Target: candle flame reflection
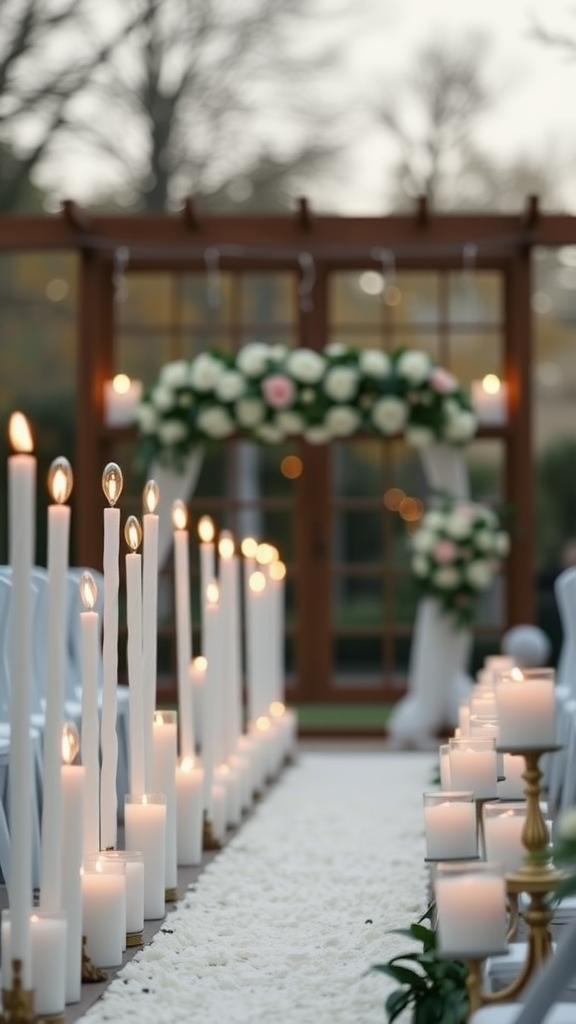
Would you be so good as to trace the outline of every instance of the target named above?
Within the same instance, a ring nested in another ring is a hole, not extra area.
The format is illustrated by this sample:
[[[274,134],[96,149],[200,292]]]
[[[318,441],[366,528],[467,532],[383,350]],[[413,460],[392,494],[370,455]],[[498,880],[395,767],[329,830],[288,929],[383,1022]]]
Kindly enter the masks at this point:
[[[145,484],[143,492],[143,503],[145,512],[154,513],[158,506],[160,493],[158,485],[154,479],[151,479]]]
[[[33,450],[33,440],[29,424],[27,419],[22,412],[17,411],[11,414],[9,422],[9,437],[11,445],[15,452],[20,453],[31,453]]]
[[[81,577],[79,583],[79,588],[81,599],[85,608],[89,611],[93,610],[95,606],[98,593],[97,585],[92,574],[88,572],[84,572]]]
[[[48,490],[54,502],[61,505],[67,501],[72,490],[73,482],[73,475],[72,468],[68,460],[64,457],[57,457],[51,464],[48,474]]]

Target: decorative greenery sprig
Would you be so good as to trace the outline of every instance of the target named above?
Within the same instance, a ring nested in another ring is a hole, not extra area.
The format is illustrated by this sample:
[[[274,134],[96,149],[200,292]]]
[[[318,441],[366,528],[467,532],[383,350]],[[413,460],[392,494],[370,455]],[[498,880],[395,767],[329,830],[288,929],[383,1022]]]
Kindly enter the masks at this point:
[[[565,876],[559,884],[554,894],[555,900],[559,901],[565,897],[576,895],[576,807],[565,811],[560,817],[557,826],[557,837],[553,844],[552,851],[553,860],[556,866],[565,870]]]

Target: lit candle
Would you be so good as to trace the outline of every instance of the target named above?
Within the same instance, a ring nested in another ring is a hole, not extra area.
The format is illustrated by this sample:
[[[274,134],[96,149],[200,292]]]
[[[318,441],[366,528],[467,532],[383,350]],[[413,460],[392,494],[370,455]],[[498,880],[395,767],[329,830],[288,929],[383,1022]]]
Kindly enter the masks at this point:
[[[146,790],[151,789],[153,774],[152,724],[154,710],[156,706],[157,678],[157,605],[158,583],[158,530],[159,518],[156,511],[159,499],[159,489],[155,480],[149,480],[144,487],[143,500],[144,505],[143,524],[143,641],[142,668],[144,749]]]
[[[448,744],[443,744],[439,747],[440,767],[440,783],[442,791],[447,791],[452,789],[450,770],[450,753]]]
[[[82,759],[86,771],[85,777],[84,829],[83,852],[84,857],[97,853],[100,848],[100,816],[99,812],[100,778],[99,730],[97,685],[99,628],[99,615],[94,611],[97,595],[97,587],[94,579],[90,573],[84,572],[79,582],[79,589],[83,605],[86,610],[80,613],[82,658],[82,712],[81,735]]]
[[[145,791],[144,736],[144,717],[142,683],[142,575],[141,556],[137,551],[142,539],[141,525],[135,516],[129,516],[125,525],[125,539],[130,550],[125,559],[126,565],[127,637],[127,662],[130,697],[130,778],[131,794],[142,795]]]
[[[212,787],[211,798],[212,818],[211,816],[212,832],[217,842],[223,843],[226,832],[226,789],[225,785],[214,783]]]
[[[424,793],[424,816],[426,843],[426,857],[430,860],[437,860],[474,858],[478,855],[477,840],[476,810],[472,792]]]
[[[449,740],[450,754],[450,772],[452,788],[459,790],[473,791],[475,799],[494,799],[496,795],[497,775],[497,767],[496,750],[493,740],[463,738],[458,740],[454,739]]]
[[[125,799],[125,840],[128,848],[142,852],[144,867],[144,916],[146,920],[163,918],[165,913],[165,860],[166,838],[166,798],[164,794],[145,794],[141,796],[127,795]]]
[[[141,945],[143,941],[144,915],[144,866],[142,853],[138,851],[114,850],[116,851],[102,851],[100,856],[103,862],[121,863],[124,867],[126,879],[126,911],[124,927],[125,941],[127,946]]]
[[[70,507],[65,504],[71,492],[73,479],[70,464],[66,458],[58,458],[52,463],[48,476],[48,488],[54,502],[48,509],[48,628],[46,713],[43,750],[42,852],[40,906],[45,911],[58,911],[61,907],[62,805],[61,776],[61,735],[64,706],[64,683],[66,667],[67,620],[67,577],[70,522]]]
[[[450,872],[448,864],[438,868],[435,881],[435,891],[438,920],[438,948],[443,954],[466,958],[475,957],[482,958],[491,954],[504,953],[506,946],[506,893],[504,876],[491,865],[483,864],[476,869],[459,867]]]
[[[507,390],[506,385],[495,373],[488,373],[480,380],[472,380],[472,403],[476,414],[481,424],[494,426],[506,423],[507,419]]]
[[[30,917],[32,985],[34,990],[34,1020],[50,1017],[63,1019],[65,1010],[66,968],[66,919],[63,913],[35,910]],[[8,979],[5,965],[11,964],[12,958],[11,914],[9,910],[2,910],[2,980],[3,988],[7,987]],[[5,1017],[3,1019],[23,1019],[21,1018]]]
[[[138,404],[141,398],[143,387],[141,381],[131,379],[127,374],[121,373],[115,375],[112,380],[104,382],[104,421],[107,426],[114,427],[126,426],[134,423]]]
[[[460,729],[460,734],[463,738],[470,734],[470,706],[468,702],[464,702],[459,705],[458,712],[458,725]]]
[[[256,558],[258,543],[256,539],[251,537],[245,537],[241,543],[241,550],[243,558],[243,580],[244,604],[245,612],[248,606],[249,596],[249,581],[250,577],[257,567]]]
[[[267,579],[262,571],[257,570],[249,577],[248,596],[246,611],[246,675],[248,703],[248,722],[254,723],[269,703],[266,699],[267,693],[266,618],[266,593]]]
[[[268,570],[270,591],[272,625],[271,630],[272,649],[271,672],[271,703],[283,702],[285,698],[284,634],[286,565],[279,559],[275,559],[270,565]]]
[[[177,815],[177,857],[178,865],[197,865],[201,864],[202,854],[203,812],[203,769],[197,765],[192,757],[186,757],[179,760],[176,771]]]
[[[201,516],[198,525],[198,532],[200,540],[199,550],[200,560],[200,584],[201,606],[201,643],[202,653],[206,655],[205,618],[205,607],[207,587],[216,576],[215,553],[215,546],[214,542],[215,532],[214,524],[210,516]]]
[[[524,858],[525,851],[522,841],[522,832],[526,819],[526,807],[524,803],[510,804],[496,802],[484,804],[483,811],[484,842],[487,860],[502,864],[505,872],[513,872],[520,867]]]
[[[222,762],[222,754],[220,709],[222,650],[219,627],[219,590],[216,582],[208,583],[205,608],[206,650],[205,706],[204,711],[202,755],[204,774],[204,808],[210,821],[212,820],[212,792],[213,776],[216,766]]]
[[[506,750],[545,749],[554,746],[556,741],[555,714],[555,675],[553,669],[520,669],[516,668],[495,683],[496,706],[499,724],[499,745]]]
[[[85,769],[83,765],[73,764],[79,749],[79,741],[76,726],[67,722],[62,731],[62,834],[66,841],[62,843],[61,879],[62,908],[67,920],[67,942],[66,1003],[78,1002],[81,997],[82,924],[81,878],[85,787]]]
[[[232,535],[227,531],[222,531],[218,542],[219,562],[219,576],[221,631],[223,654],[222,676],[224,687],[223,701],[224,759],[228,758],[235,752],[242,729],[242,686],[239,564]]]
[[[118,756],[117,727],[118,625],[119,557],[120,511],[115,507],[123,488],[123,478],[121,468],[113,462],[105,466],[102,477],[102,487],[109,506],[103,512],[104,526],[103,571],[104,579],[102,656],[103,662],[103,679],[101,725],[101,838],[103,847],[115,847],[117,842],[117,791],[116,787]]]
[[[85,859],[82,872],[82,923],[83,933],[86,937],[86,953],[90,958],[95,967],[114,967],[122,964],[122,954],[125,935],[126,905],[126,890],[125,869],[123,864],[106,863],[100,856]]]
[[[177,679],[180,735],[180,753],[182,757],[192,757],[194,753],[194,730],[192,697],[189,678],[189,672],[192,652],[190,595],[189,546],[189,535],[187,527],[187,510],[183,501],[177,499],[172,506],[172,520],[174,531],[174,567],[177,662]]]
[[[30,929],[32,860],[32,750],[30,734],[30,720],[33,642],[32,638],[31,571],[34,558],[34,535],[36,460],[31,453],[33,445],[27,421],[21,413],[13,413],[10,419],[10,441],[16,453],[8,458],[9,534],[9,558],[12,573],[10,726],[10,755],[9,778],[11,861],[9,896],[11,911],[11,957],[22,962],[22,982],[24,989],[29,990],[32,982]],[[6,988],[12,988],[11,959],[4,982]]]
[[[154,776],[153,783],[155,792],[166,794],[165,885],[167,900],[175,899],[177,887],[177,835],[176,812],[176,773],[177,751],[177,712],[169,710],[155,712],[153,720],[153,756]]]
[[[205,681],[207,661],[204,655],[200,655],[193,658],[190,664],[190,681],[192,689],[194,732],[195,749],[200,751],[202,747],[204,704],[204,697]]]

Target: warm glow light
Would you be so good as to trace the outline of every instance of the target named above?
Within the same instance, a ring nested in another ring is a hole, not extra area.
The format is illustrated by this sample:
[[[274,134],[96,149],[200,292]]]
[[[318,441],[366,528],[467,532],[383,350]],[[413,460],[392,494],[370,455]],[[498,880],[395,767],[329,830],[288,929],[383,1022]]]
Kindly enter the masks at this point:
[[[215,534],[215,529],[213,521],[209,516],[202,516],[199,521],[198,526],[198,533],[201,541],[205,543],[213,542]]]
[[[402,299],[402,294],[400,288],[391,284],[386,286],[383,297],[385,304],[391,307],[399,305]]]
[[[524,676],[520,668],[514,666],[510,671],[510,676],[516,681],[520,682],[524,681]]]
[[[131,380],[129,376],[123,373],[116,374],[112,381],[112,388],[116,394],[122,395],[127,393],[130,389],[131,384]]]
[[[228,531],[222,531],[220,534],[220,538],[218,544],[218,549],[220,557],[224,559],[228,559],[233,557],[235,550],[235,543],[231,533]]]
[[[68,499],[72,490],[73,480],[73,474],[71,466],[68,460],[64,457],[57,457],[51,464],[48,474],[48,487],[49,493],[54,502],[58,504],[64,504]]]
[[[244,557],[251,558],[255,557],[258,546],[258,542],[253,538],[251,537],[247,537],[242,540],[241,545],[241,550]]]
[[[191,756],[187,756],[182,759],[180,767],[185,772],[190,773],[194,768],[194,760]]]
[[[391,511],[398,511],[402,502],[406,496],[404,491],[401,489],[396,487],[392,487],[385,492],[383,498],[383,503],[385,507]]]
[[[422,502],[418,499],[410,497],[404,497],[400,504],[398,510],[401,517],[404,521],[413,523],[418,521],[421,519],[424,510]]]
[[[217,770],[217,774],[221,776],[228,776],[230,773],[230,767],[226,764],[224,763],[219,766]]]
[[[82,602],[84,606],[88,611],[92,611],[95,606],[98,593],[97,585],[92,574],[88,572],[84,572],[81,577],[79,583],[79,590]]]
[[[302,459],[295,455],[287,455],[281,460],[280,467],[281,473],[288,479],[297,479],[302,475],[303,469],[303,464]]]
[[[262,543],[257,546],[256,555],[256,560],[262,565],[269,565],[274,561],[277,550],[271,545],[267,543]]]
[[[100,859],[99,858],[96,862],[95,867],[96,867],[96,871],[100,873],[103,873],[103,868],[102,863]]]
[[[74,761],[80,749],[80,742],[77,728],[73,722],[67,722],[62,726],[61,743],[61,754],[63,763],[70,766]]]
[[[142,530],[140,522],[137,517],[132,515],[127,518],[124,529],[125,541],[132,552],[136,552],[142,541]]]
[[[281,560],[277,560],[271,564],[269,568],[269,572],[270,578],[276,581],[280,581],[284,579],[286,575],[286,566]]]
[[[219,588],[216,582],[212,581],[207,585],[206,590],[206,595],[208,604],[212,605],[216,605],[219,600]]]
[[[33,449],[33,440],[29,424],[27,418],[20,412],[15,412],[11,414],[9,422],[9,435],[10,443],[14,451],[18,453],[30,453]]]
[[[143,491],[143,505],[145,513],[155,513],[158,506],[160,494],[158,485],[154,479],[150,479],[145,485]]]
[[[153,722],[154,720],[154,725],[161,726],[165,725],[164,724],[164,718],[161,712],[155,712],[154,715]]]
[[[500,390],[501,386],[501,382],[499,378],[496,374],[491,373],[484,376],[482,380],[482,387],[485,393],[492,395],[497,394]]]
[[[172,505],[172,523],[175,530],[183,530],[187,528],[188,515],[186,505],[181,499],[176,499]]]
[[[123,475],[120,467],[116,464],[111,462],[105,466],[102,477],[102,488],[110,506],[114,506],[119,498],[123,488]]]
[[[207,665],[207,661],[206,657],[201,655],[202,656],[197,656],[193,658],[193,664],[195,669],[200,672],[205,672]]]
[[[269,718],[266,716],[260,716],[256,721],[256,728],[261,732],[265,732],[269,730],[271,725]]]
[[[278,718],[283,716],[286,709],[284,703],[280,701],[275,701],[271,703],[269,710],[270,714],[273,718]]]
[[[251,574],[249,578],[249,584],[250,590],[254,593],[260,593],[264,591],[266,586],[266,577],[262,572],[256,571]]]

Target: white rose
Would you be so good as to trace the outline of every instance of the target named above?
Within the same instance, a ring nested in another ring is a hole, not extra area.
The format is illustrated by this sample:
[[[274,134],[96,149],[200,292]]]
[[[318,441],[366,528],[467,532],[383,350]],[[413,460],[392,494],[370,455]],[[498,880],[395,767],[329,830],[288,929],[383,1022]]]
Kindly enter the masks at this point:
[[[223,364],[208,353],[200,353],[192,362],[190,369],[190,382],[195,390],[202,393],[206,393],[214,389],[223,371]]]
[[[380,379],[387,377],[390,373],[391,367],[391,361],[389,357],[385,352],[376,349],[362,350],[359,355],[359,370],[365,375]]]
[[[341,402],[348,402],[356,395],[358,388],[358,374],[356,368],[345,366],[337,366],[328,370],[323,383],[324,392],[334,401]]]
[[[396,365],[396,369],[399,375],[405,378],[411,385],[416,386],[422,384],[428,377],[431,367],[431,360],[427,353],[417,350],[403,352],[398,359]]]
[[[235,412],[237,420],[240,426],[246,428],[253,428],[259,425],[265,417],[265,407],[263,402],[258,398],[243,398],[238,401],[235,406]]]
[[[426,553],[431,551],[437,540],[436,536],[434,532],[423,527],[420,527],[412,537],[411,542],[414,551],[420,553]]]
[[[468,582],[474,589],[484,589],[491,583],[493,574],[491,567],[488,561],[483,559],[475,559],[465,567],[465,575]]]
[[[190,384],[190,364],[184,359],[170,362],[164,365],[160,372],[159,379],[160,383],[172,388],[177,388],[184,387]]]
[[[576,807],[573,807],[561,813],[558,822],[558,835],[560,839],[570,841],[576,839]]]
[[[265,443],[271,444],[278,443],[284,440],[285,435],[283,433],[275,424],[269,423],[264,423],[255,429],[255,433],[258,438]]]
[[[261,342],[252,342],[242,347],[237,354],[236,363],[238,369],[248,377],[252,378],[261,376],[267,371],[270,351],[268,346]]]
[[[270,346],[269,352],[271,357],[274,361],[279,362],[283,361],[286,357],[289,350],[288,346],[280,343]]]
[[[336,437],[344,437],[352,435],[358,429],[360,422],[360,416],[354,409],[344,406],[337,406],[328,410],[325,417],[325,424],[328,430]]]
[[[426,527],[433,530],[439,530],[444,527],[445,519],[445,515],[437,510],[433,509],[425,513],[423,522]]]
[[[456,415],[449,417],[443,428],[443,434],[445,439],[456,443],[463,443],[471,439],[475,434],[477,427],[477,420],[474,414],[467,410],[460,410]]]
[[[508,555],[510,548],[510,539],[508,534],[504,531],[498,531],[494,536],[493,550],[498,557],[503,558]]]
[[[227,411],[221,407],[217,406],[209,406],[199,411],[197,418],[197,427],[211,438],[223,438],[228,436],[234,432],[235,428],[234,422]]]
[[[301,415],[295,412],[287,410],[277,412],[275,420],[276,424],[285,435],[290,436],[301,434],[304,428],[304,421]]]
[[[325,370],[325,360],[322,355],[311,349],[302,348],[293,350],[288,356],[286,365],[288,373],[297,381],[306,384],[314,384],[320,382]]]
[[[425,426],[411,426],[405,432],[405,439],[408,444],[415,448],[422,448],[431,444],[435,439],[434,431],[430,428]]]
[[[460,574],[457,569],[451,566],[442,566],[433,572],[432,580],[433,584],[440,589],[453,589],[460,583]]]
[[[471,527],[470,518],[456,511],[447,516],[445,524],[445,530],[451,538],[458,540],[462,540],[469,537]]]
[[[235,401],[242,397],[246,389],[246,382],[244,377],[240,372],[230,369],[224,371],[216,384],[215,391],[217,398],[224,402],[228,402]]]
[[[308,443],[317,445],[329,443],[332,439],[332,436],[326,426],[322,426],[312,426],[307,428],[304,432],[304,438]]]
[[[493,544],[494,538],[492,533],[488,529],[482,528],[484,529],[477,530],[474,535],[474,541],[477,548],[484,553],[490,552],[493,548]]]
[[[337,358],[347,354],[349,348],[344,343],[338,342],[333,342],[324,347],[324,354],[332,358]]]
[[[475,505],[475,513],[477,520],[478,520],[493,530],[495,531],[498,526],[498,516],[489,508],[482,505]]]
[[[408,410],[406,403],[400,398],[393,396],[389,396],[378,399],[374,404],[371,411],[371,415],[372,421],[378,430],[384,434],[395,434],[403,429],[407,420]]]
[[[136,420],[142,433],[149,434],[155,433],[158,425],[158,417],[156,411],[152,405],[148,403],[144,403],[139,405],[136,411]]]
[[[179,420],[173,419],[162,421],[158,428],[158,438],[161,443],[165,445],[170,445],[178,443],[186,438],[188,434],[188,429],[185,423]]]
[[[158,411],[165,412],[173,408],[175,404],[175,399],[173,391],[165,385],[159,384],[152,389],[151,396],[153,404]]]
[[[429,567],[428,561],[422,554],[415,554],[411,561],[412,570],[417,577],[424,578],[428,575]]]

